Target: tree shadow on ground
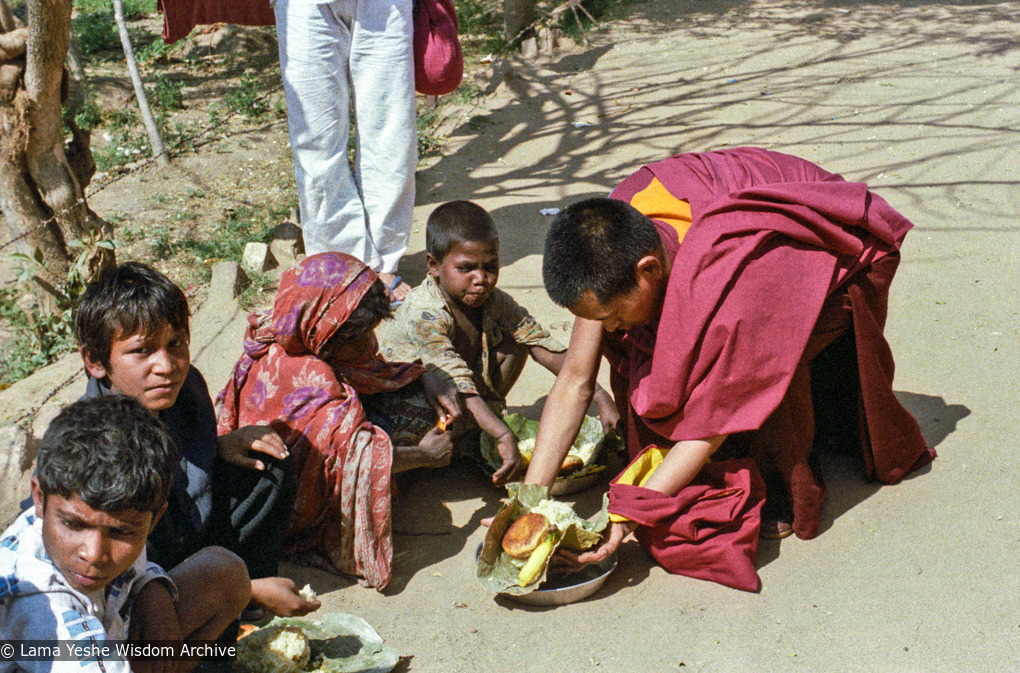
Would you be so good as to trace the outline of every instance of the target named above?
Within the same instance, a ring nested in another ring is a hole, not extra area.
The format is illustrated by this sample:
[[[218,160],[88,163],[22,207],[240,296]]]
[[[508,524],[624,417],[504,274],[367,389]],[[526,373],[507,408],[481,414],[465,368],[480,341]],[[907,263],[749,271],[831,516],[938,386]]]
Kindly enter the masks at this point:
[[[935,66],[916,62],[916,51],[936,42],[960,46],[939,55],[937,70],[947,72],[968,58],[992,59],[1016,53],[1015,14],[1008,5],[967,2],[864,3],[833,0],[822,6],[727,1],[695,3],[671,0],[629,6],[627,21],[641,26],[639,41],[652,43],[665,57],[650,62],[634,44],[613,42],[613,27],[594,33],[592,48],[551,61],[513,61],[510,72],[486,104],[463,115],[451,134],[451,151],[420,172],[419,205],[437,204],[449,199],[500,200],[501,208],[493,215],[500,226],[504,266],[541,251],[546,223],[538,212],[550,199],[572,200],[580,192],[603,195],[641,165],[684,151],[705,151],[734,143],[782,150],[785,141],[815,148],[805,158],[825,158],[823,166],[881,189],[897,188],[925,220],[940,221],[932,190],[941,190],[949,200],[960,187],[945,179],[945,162],[965,162],[994,150],[993,165],[986,165],[985,175],[1006,175],[1019,140],[1014,128],[973,120],[971,108],[1007,99],[1018,91],[1015,81],[962,80],[939,87],[922,87],[920,77],[936,77]],[[696,45],[744,34],[759,34],[757,42],[730,40],[731,47],[697,51]],[[888,87],[890,95],[871,99],[863,96],[874,87]],[[985,203],[982,207],[999,215],[1012,204]],[[953,138],[952,143],[931,144],[931,137]],[[683,36],[665,42],[682,24]],[[889,153],[892,142],[903,149]]]

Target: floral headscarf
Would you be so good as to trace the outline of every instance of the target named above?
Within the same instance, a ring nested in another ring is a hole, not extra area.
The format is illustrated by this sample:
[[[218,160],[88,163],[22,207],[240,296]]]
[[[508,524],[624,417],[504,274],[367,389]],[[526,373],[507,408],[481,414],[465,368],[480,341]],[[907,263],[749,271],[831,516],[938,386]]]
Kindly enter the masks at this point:
[[[356,362],[325,362],[317,356],[336,331],[347,320],[378,277],[359,260],[343,253],[322,253],[308,257],[283,274],[272,310],[250,314],[243,353],[218,401],[222,402],[218,425],[220,435],[247,425],[269,423],[281,436],[293,455],[298,477],[298,493],[288,531],[288,551],[315,550],[326,554],[339,571],[361,577],[364,584],[381,588],[389,581],[392,556],[389,483],[393,447],[385,432],[369,423],[357,395],[397,390],[418,378],[425,370],[417,364],[386,363],[375,347]]]

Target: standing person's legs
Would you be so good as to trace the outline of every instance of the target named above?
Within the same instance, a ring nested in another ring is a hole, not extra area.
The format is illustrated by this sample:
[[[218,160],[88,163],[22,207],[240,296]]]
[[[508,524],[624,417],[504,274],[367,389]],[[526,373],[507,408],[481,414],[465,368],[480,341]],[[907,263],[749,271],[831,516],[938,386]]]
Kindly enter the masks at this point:
[[[295,173],[306,253],[311,254],[327,251],[343,251],[368,262],[373,254],[373,248],[366,230],[365,213],[358,187],[348,161],[351,94],[349,67],[351,43],[351,10],[356,0],[338,0],[325,4],[311,4],[274,0],[282,78],[287,102],[289,134],[295,165]],[[381,87],[385,79],[376,84]]]
[[[411,226],[415,196],[415,170],[417,162],[417,139],[414,82],[412,0],[356,0],[350,52],[350,67],[355,119],[356,145],[356,179],[361,191],[370,243],[367,257],[360,257],[369,267],[384,274],[393,274],[406,249]]]

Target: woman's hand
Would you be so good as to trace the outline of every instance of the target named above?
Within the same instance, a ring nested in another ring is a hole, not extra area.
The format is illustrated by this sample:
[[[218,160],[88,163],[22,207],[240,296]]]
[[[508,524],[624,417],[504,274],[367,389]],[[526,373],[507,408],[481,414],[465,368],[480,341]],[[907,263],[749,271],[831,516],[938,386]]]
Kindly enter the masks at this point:
[[[438,428],[432,428],[422,439],[419,444],[425,461],[424,467],[442,467],[448,465],[453,455],[453,445],[450,433]]]
[[[431,372],[425,372],[421,377],[421,379],[428,402],[435,409],[444,428],[448,427],[461,416],[462,412],[459,396],[455,388],[449,380],[442,379]]]
[[[265,469],[265,464],[260,460],[249,455],[250,451],[260,452],[281,460],[289,456],[289,452],[282,439],[277,432],[267,425],[250,425],[218,437],[219,456],[223,461],[233,465],[255,469],[260,471]]]
[[[453,444],[449,432],[434,427],[427,432],[418,445],[414,446],[395,446],[391,470],[393,474],[412,469],[423,468],[436,468],[448,465],[453,455]]]
[[[578,568],[594,563],[599,563],[605,560],[615,553],[622,541],[636,529],[638,524],[632,521],[618,523],[614,522],[610,523],[609,531],[601,545],[594,550],[584,552],[579,554],[568,550],[559,549],[558,553],[567,560],[568,564]]]
[[[506,432],[497,439],[497,449],[503,460],[503,464],[493,475],[492,480],[495,485],[502,485],[513,479],[523,467],[523,458],[518,448],[516,436],[507,428]]]

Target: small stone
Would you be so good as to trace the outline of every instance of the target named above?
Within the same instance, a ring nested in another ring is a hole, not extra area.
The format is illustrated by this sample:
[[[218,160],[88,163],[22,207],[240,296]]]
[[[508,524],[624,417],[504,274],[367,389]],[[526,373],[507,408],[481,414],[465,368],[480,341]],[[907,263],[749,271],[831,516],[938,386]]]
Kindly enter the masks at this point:
[[[248,242],[245,247],[241,263],[242,268],[249,274],[256,273],[262,273],[278,265],[277,261],[270,251],[268,244],[259,242]]]
[[[536,40],[534,37],[530,37],[522,42],[521,49],[522,57],[529,60],[537,57],[538,53],[538,45]]]
[[[287,221],[277,225],[274,229],[272,242],[269,247],[270,254],[274,257],[281,270],[293,266],[299,257],[305,254],[302,231],[295,223]]]
[[[539,30],[538,37],[541,43],[540,52],[545,56],[553,55],[556,50],[557,44],[557,37],[556,32],[546,27],[544,27]]]
[[[248,280],[247,276],[236,262],[225,261],[217,263],[213,267],[209,290],[209,296],[214,297],[220,296],[235,297],[242,292]]]

